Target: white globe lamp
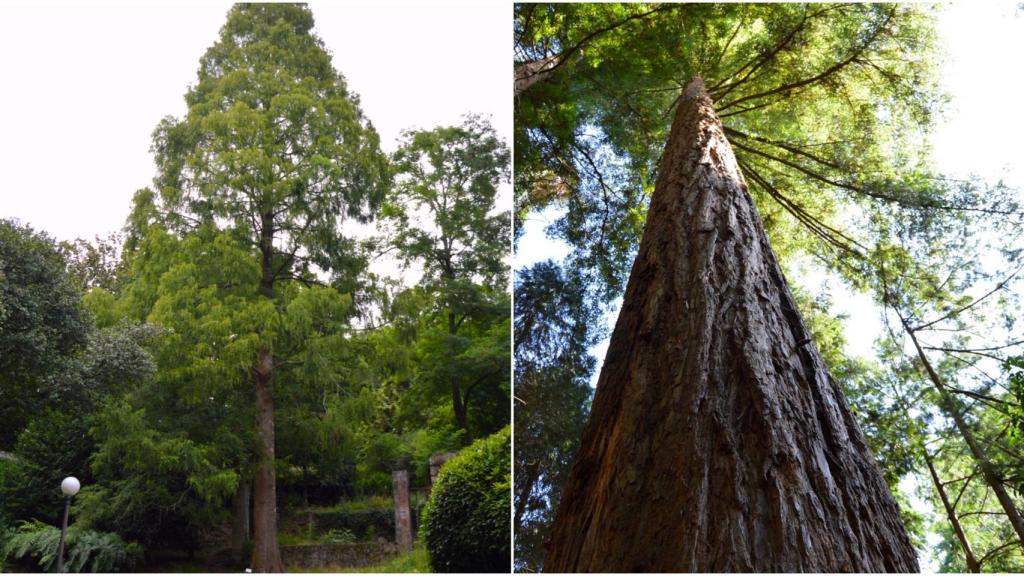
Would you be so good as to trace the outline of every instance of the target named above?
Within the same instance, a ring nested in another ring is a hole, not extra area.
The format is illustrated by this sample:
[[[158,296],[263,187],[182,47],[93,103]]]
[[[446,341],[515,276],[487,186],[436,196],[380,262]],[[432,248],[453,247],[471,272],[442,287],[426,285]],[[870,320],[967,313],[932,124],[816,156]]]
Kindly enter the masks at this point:
[[[62,481],[61,485],[61,489],[64,495],[68,497],[73,497],[80,491],[80,481],[76,478],[72,476],[69,476]]]

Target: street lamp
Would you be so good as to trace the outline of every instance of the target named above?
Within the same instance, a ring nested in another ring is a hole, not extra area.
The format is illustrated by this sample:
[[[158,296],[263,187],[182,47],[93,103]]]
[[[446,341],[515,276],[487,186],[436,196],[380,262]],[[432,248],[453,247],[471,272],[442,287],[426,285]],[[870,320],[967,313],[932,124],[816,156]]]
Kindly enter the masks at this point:
[[[70,475],[61,482],[61,492],[66,496],[61,532],[58,549],[57,562],[57,572],[63,572],[63,554],[71,499],[80,491],[80,483],[78,479]]]

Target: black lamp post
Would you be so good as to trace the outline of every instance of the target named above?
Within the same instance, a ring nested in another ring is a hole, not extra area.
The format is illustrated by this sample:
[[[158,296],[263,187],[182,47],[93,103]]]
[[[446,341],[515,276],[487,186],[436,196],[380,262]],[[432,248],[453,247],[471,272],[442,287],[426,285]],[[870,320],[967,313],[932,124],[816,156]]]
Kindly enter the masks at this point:
[[[61,482],[61,490],[65,496],[65,505],[59,542],[57,558],[57,572],[63,572],[63,556],[69,513],[71,499],[77,494],[80,489],[80,483],[78,479],[70,475]]]

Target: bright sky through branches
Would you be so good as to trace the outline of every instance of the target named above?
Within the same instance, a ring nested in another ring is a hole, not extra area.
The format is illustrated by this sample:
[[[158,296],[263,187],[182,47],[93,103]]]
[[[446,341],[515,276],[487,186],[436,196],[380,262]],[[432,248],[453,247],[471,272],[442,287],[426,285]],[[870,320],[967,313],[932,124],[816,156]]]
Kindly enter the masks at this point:
[[[941,68],[943,88],[950,97],[945,114],[939,120],[932,138],[933,156],[940,171],[951,177],[979,176],[992,183],[1003,180],[1007,185],[1024,189],[1024,162],[1017,139],[1024,131],[1024,116],[1019,105],[1020,96],[1024,93],[1024,76],[1017,73],[1020,55],[1024,53],[1024,12],[1019,11],[1016,3],[974,3],[960,2],[943,7],[940,13],[938,30],[947,57]],[[814,293],[827,285],[830,289],[838,313],[847,315],[846,332],[849,353],[866,357],[873,355],[873,343],[881,329],[878,312],[868,295],[848,293],[844,287],[820,274],[812,274],[793,279]],[[515,266],[522,267],[544,259],[564,257],[569,250],[566,245],[543,238],[543,228],[558,217],[557,211],[549,210],[541,214],[533,214],[525,226],[526,233],[520,241]],[[607,345],[607,339],[593,350],[600,363]],[[616,317],[613,313],[609,320],[612,326]]]

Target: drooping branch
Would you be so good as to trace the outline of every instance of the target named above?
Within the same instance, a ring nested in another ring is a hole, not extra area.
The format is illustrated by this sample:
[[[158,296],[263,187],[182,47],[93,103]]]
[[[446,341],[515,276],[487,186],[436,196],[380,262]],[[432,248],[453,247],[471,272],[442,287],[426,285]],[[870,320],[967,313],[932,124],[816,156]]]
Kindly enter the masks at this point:
[[[920,324],[912,328],[915,332],[924,330],[941,322],[953,318],[970,309],[1004,288],[1024,267],[1023,261],[1015,270],[999,283],[991,290],[980,297],[965,305],[939,317],[933,320]]]
[[[847,66],[855,62],[858,57],[872,45],[882,31],[889,23],[895,14],[895,9],[888,13],[884,20],[861,45],[856,48],[847,58],[834,64],[823,71],[813,76],[778,86],[772,89],[758,93],[747,95],[719,106],[718,111],[722,112],[735,105],[752,100],[758,99],[777,94],[790,94],[797,90],[824,80],[843,70]]]
[[[854,246],[867,250],[863,245],[834,228],[822,222],[811,215],[807,211],[784,195],[762,175],[750,165],[738,159],[738,163],[743,171],[747,175],[810,231],[833,246],[859,259],[864,259],[865,255]]]
[[[1009,210],[998,210],[972,206],[958,206],[928,201],[909,203],[903,198],[846,182],[834,179],[791,160],[775,155],[741,142],[735,142],[731,144],[736,148],[781,164],[794,169],[803,174],[817,181],[849,191],[909,208],[924,209],[936,209],[949,211],[975,212],[999,215],[1016,215],[1020,212]]]
[[[797,35],[805,29],[810,18],[816,17],[827,12],[829,8],[824,9],[811,15],[807,14],[806,7],[799,21],[789,32],[785,34],[779,42],[759,57],[748,61],[734,72],[721,78],[717,83],[708,89],[709,93],[715,101],[722,100],[729,93],[737,87],[745,83],[760,68],[775,58],[792,44]],[[734,82],[726,84],[726,82],[742,73],[749,68],[745,75]]]

